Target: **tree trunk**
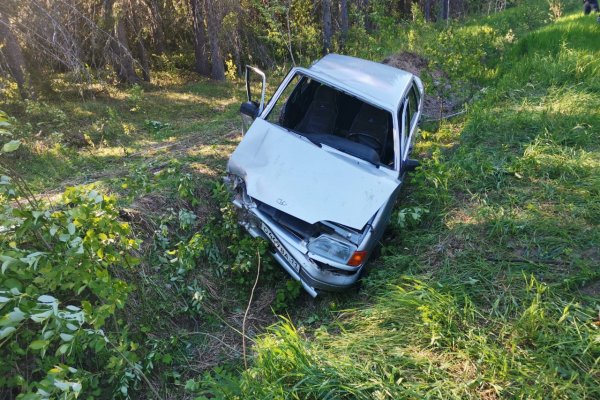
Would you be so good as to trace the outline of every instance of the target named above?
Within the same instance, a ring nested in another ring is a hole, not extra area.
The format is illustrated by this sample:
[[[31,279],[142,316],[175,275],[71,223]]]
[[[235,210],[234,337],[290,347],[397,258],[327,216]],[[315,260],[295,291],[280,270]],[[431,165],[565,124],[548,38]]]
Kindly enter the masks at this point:
[[[0,50],[5,56],[8,66],[11,75],[16,82],[21,96],[25,100],[28,96],[28,92],[26,82],[26,66],[24,57],[20,45],[10,28],[10,23],[7,17],[0,13],[0,45],[4,45],[4,47],[0,46]]]
[[[138,14],[135,9],[135,5],[134,0],[129,0],[129,20],[131,23],[132,29],[134,32],[134,41],[136,46],[139,59],[142,70],[142,79],[147,82],[150,82],[150,64],[142,32],[142,28],[140,22],[138,18]]]
[[[115,18],[114,11],[114,0],[104,0],[104,13],[105,23],[107,27],[112,34],[109,39],[110,45],[110,52],[109,57],[115,71],[120,82],[129,84],[138,83],[141,81],[135,70],[134,63],[135,61],[130,51],[128,41],[124,15],[120,15]]]
[[[425,0],[424,9],[424,16],[426,21],[430,22],[432,19],[431,9],[432,7],[432,0]]]
[[[153,43],[157,54],[163,54],[166,49],[164,33],[163,28],[163,23],[159,5],[157,0],[146,0],[152,16],[152,20],[151,27]]]
[[[340,20],[341,38],[342,46],[344,45],[347,38],[349,28],[348,11],[348,7],[347,0],[341,0],[340,3]]]
[[[142,69],[142,77],[144,81],[149,82],[151,81],[150,74],[150,68],[149,61],[146,49],[144,45],[144,42],[141,36],[137,38],[136,43]]]
[[[118,69],[117,73],[121,81],[128,84],[135,83],[139,83],[140,79],[135,70],[133,57],[129,48],[126,25],[125,21],[123,17],[119,17],[116,23],[115,30],[117,40],[113,42],[113,50],[118,56],[116,61]]]
[[[220,25],[219,11],[215,8],[215,4],[213,0],[205,0],[205,10],[206,22],[211,52],[211,77],[216,80],[225,80],[224,61],[221,52],[219,43],[218,32]]]
[[[207,48],[207,39],[204,19],[203,4],[203,0],[190,0],[192,15],[194,34],[195,69],[195,71],[204,76],[210,76],[210,67]]]
[[[441,0],[442,4],[441,11],[441,19],[446,20],[448,20],[449,16],[449,0]]]
[[[372,19],[369,13],[370,13],[371,3],[370,5],[370,0],[359,0],[358,2],[358,6],[361,13],[364,19],[364,28],[369,32],[373,31],[374,27],[374,24]]]
[[[322,0],[322,18],[323,40],[323,55],[330,53],[331,49],[332,30],[331,7],[331,0]]]

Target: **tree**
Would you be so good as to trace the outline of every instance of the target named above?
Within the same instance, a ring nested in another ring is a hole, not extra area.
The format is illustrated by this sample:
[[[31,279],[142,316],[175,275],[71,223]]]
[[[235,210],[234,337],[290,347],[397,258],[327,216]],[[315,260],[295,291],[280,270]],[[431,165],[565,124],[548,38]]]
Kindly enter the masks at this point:
[[[6,15],[0,11],[0,52],[5,58],[11,75],[16,82],[22,98],[28,98],[28,91],[26,87],[26,66],[24,57],[20,45],[12,31],[10,22]]]
[[[349,28],[348,11],[348,7],[347,0],[340,0],[340,20],[341,36],[341,40],[342,46],[344,45],[346,40]]]
[[[150,23],[150,27],[152,32],[152,38],[156,53],[159,54],[163,54],[166,50],[165,38],[164,36],[162,15],[157,0],[146,0],[146,3],[150,11],[151,19]]]
[[[446,20],[448,20],[449,16],[450,7],[449,2],[449,0],[441,0],[442,6],[440,11],[441,15],[440,14],[441,19]]]
[[[195,71],[204,76],[209,76],[210,72],[209,55],[207,49],[207,39],[204,16],[204,5],[202,0],[190,0],[190,4],[191,8],[194,34]]]
[[[432,0],[425,0],[424,9],[424,16],[426,21],[431,21],[432,19]]]
[[[322,18],[323,40],[323,54],[327,54],[331,51],[332,39],[332,29],[331,6],[331,0],[322,0]]]
[[[204,0],[206,22],[211,52],[211,77],[216,80],[225,80],[224,61],[221,52],[218,35],[218,30],[221,23],[219,16],[219,10],[216,9],[215,4],[213,0]]]
[[[139,14],[136,12],[135,5],[135,0],[129,0],[129,19],[134,35],[134,42],[136,46],[138,55],[140,61],[142,72],[143,81],[150,82],[150,64],[143,35],[143,22],[140,22]]]
[[[118,13],[115,7],[115,0],[104,0],[104,18],[105,24],[111,34],[109,37],[109,52],[108,56],[120,82],[129,84],[138,83],[141,81],[136,72],[134,65],[135,61],[129,48],[128,41],[123,4],[119,4],[119,8]]]

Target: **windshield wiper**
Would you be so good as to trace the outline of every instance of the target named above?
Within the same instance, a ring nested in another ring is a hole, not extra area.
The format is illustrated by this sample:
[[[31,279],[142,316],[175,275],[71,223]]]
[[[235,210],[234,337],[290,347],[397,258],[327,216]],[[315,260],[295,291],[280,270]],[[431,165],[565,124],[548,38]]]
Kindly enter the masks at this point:
[[[313,137],[311,137],[312,135],[300,132],[290,128],[284,128],[290,132],[294,133],[309,141],[317,146],[321,148],[322,146],[322,142]]]

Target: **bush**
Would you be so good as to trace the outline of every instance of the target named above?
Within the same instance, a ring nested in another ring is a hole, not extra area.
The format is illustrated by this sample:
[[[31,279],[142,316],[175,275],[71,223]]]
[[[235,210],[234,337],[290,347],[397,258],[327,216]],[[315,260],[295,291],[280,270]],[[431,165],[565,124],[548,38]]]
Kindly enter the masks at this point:
[[[55,209],[41,205],[31,197],[26,205],[8,176],[1,176],[0,201],[4,209],[0,214],[0,352],[3,361],[0,365],[0,387],[23,393],[22,399],[57,397],[74,398],[83,393],[92,394],[107,393],[107,387],[125,396],[132,381],[139,380],[140,371],[135,367],[136,356],[131,350],[133,346],[113,316],[123,307],[131,287],[115,276],[115,272],[137,264],[134,252],[140,244],[132,236],[129,224],[120,221],[114,198],[104,196],[94,191],[86,192],[71,187],[63,194],[61,207]]]

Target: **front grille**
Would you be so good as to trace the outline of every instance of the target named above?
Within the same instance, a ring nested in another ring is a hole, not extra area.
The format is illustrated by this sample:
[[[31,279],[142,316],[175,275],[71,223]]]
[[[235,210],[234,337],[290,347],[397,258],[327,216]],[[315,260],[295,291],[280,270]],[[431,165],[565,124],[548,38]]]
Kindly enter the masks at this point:
[[[258,209],[280,225],[293,235],[302,240],[315,236],[318,232],[318,226],[308,223],[274,208],[266,204],[255,200],[258,205]]]

